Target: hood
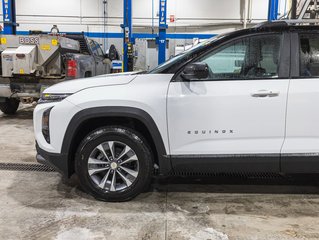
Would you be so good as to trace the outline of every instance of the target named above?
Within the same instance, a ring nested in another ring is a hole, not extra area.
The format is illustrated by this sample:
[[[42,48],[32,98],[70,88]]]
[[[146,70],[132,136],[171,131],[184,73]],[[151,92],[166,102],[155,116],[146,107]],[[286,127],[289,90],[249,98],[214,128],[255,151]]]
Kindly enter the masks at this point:
[[[137,76],[134,71],[129,73],[111,74],[97,76],[95,77],[79,79],[65,81],[52,86],[46,89],[43,93],[60,94],[72,94],[81,90],[89,88],[103,86],[118,85],[122,85],[127,84],[137,77]]]

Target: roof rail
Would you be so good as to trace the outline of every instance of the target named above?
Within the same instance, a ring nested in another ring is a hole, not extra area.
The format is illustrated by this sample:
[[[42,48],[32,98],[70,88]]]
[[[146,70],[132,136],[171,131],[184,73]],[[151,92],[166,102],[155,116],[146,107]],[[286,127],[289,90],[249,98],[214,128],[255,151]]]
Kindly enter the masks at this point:
[[[282,26],[282,27],[294,25],[314,25],[318,24],[319,26],[319,19],[301,19],[303,20],[295,19],[281,19],[283,20],[268,21],[260,23],[257,26],[256,24],[256,28],[271,27],[278,27]]]
[[[286,20],[281,20],[279,21],[284,21],[289,25],[298,25],[313,24],[319,24],[319,19],[284,19]]]
[[[262,22],[256,25],[256,28],[274,27],[287,27],[288,25],[289,24],[285,21],[281,21],[281,20],[279,21],[270,21]]]

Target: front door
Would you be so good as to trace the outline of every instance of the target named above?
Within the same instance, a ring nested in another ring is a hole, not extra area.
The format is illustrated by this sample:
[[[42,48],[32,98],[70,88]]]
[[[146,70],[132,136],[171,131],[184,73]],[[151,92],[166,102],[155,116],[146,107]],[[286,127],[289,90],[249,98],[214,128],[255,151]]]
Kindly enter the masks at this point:
[[[275,172],[279,171],[280,151],[284,140],[285,130],[285,119],[288,87],[289,81],[287,74],[288,70],[280,64],[287,56],[280,54],[283,44],[284,38],[283,34],[267,34],[260,36],[250,36],[235,40],[215,49],[194,61],[207,63],[211,75],[205,80],[185,82],[179,77],[170,83],[168,95],[168,121],[170,148],[173,166],[176,170],[201,172],[206,171],[228,172],[232,171]]]

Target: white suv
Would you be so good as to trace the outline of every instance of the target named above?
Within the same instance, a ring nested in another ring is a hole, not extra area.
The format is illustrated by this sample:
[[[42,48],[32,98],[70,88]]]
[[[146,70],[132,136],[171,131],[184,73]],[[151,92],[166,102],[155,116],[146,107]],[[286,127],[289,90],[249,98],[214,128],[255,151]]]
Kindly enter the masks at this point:
[[[294,26],[281,21],[262,24],[254,28],[238,31],[213,38],[171,59],[151,72],[101,76],[90,79],[74,80],[55,85],[46,90],[34,112],[34,124],[37,143],[38,161],[55,167],[68,177],[76,172],[84,189],[97,198],[108,201],[123,201],[131,199],[148,187],[152,174],[200,174],[237,172],[254,173],[319,173],[319,56],[319,28],[315,26]]]

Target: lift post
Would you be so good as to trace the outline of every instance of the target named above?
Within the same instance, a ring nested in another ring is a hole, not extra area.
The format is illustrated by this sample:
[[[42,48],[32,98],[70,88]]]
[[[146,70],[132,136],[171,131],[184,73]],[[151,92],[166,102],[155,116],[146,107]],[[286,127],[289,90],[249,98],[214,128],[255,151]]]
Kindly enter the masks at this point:
[[[16,29],[17,25],[16,20],[16,7],[15,0],[2,0],[3,6],[2,4],[3,12],[3,18],[4,26],[3,33],[6,34],[16,34]]]
[[[123,29],[124,34],[123,41],[123,71],[126,72],[132,70],[133,62],[133,44],[134,40],[132,37],[132,0],[124,0],[124,20],[122,25],[121,26]]]
[[[278,16],[279,4],[279,0],[269,0],[268,16],[268,20],[270,21],[277,20]]]
[[[160,64],[166,61],[166,47],[167,43],[166,36],[166,29],[168,28],[167,23],[167,0],[160,0],[159,13],[159,33],[156,43],[157,41],[158,47],[158,64]]]

